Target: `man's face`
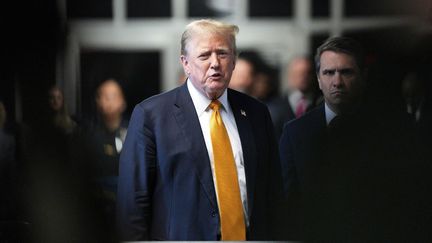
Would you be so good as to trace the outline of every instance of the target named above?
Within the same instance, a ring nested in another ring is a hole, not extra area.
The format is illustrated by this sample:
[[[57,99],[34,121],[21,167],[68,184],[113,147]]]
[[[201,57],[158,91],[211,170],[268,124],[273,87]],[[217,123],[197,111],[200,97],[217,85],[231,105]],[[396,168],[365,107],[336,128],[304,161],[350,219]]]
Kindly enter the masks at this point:
[[[353,56],[343,53],[330,51],[326,51],[321,54],[320,60],[321,66],[318,75],[319,86],[323,93],[325,101],[333,111],[337,112],[348,109],[350,105],[351,105],[357,101],[363,89],[363,82],[359,68]]]
[[[207,35],[196,35],[190,40],[186,47],[186,55],[181,55],[181,60],[186,73],[187,73],[193,85],[210,99],[216,99],[223,94],[228,85],[235,66],[235,58],[229,38],[221,35],[213,34],[209,34]]]
[[[60,90],[56,89],[51,89],[49,93],[49,104],[52,110],[56,112],[60,111],[63,106],[63,96]]]
[[[312,71],[312,66],[310,62],[306,59],[296,59],[290,64],[288,72],[288,76],[289,86],[294,89],[299,90],[304,93],[308,92],[312,87]]]
[[[116,84],[112,82],[108,82],[104,84],[99,88],[99,95],[97,101],[98,108],[102,115],[107,117],[111,117],[121,115],[125,108],[125,102],[120,87]]]

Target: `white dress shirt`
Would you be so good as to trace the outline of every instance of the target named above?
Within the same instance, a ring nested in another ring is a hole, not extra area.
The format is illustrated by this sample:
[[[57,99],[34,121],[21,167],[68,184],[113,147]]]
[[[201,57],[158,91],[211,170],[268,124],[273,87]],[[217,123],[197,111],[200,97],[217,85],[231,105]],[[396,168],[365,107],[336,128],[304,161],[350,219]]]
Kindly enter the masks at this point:
[[[240,138],[234,116],[228,101],[227,92],[226,89],[222,96],[218,98],[219,101],[222,105],[220,111],[221,116],[228,133],[236,165],[238,181],[240,189],[241,198],[246,225],[249,225],[247,201],[247,192],[245,172],[243,153]],[[210,119],[213,111],[209,106],[211,101],[194,86],[188,78],[187,82],[187,86],[197,113],[210,160],[214,184],[216,189],[216,182],[215,169],[212,145],[210,131]],[[216,191],[216,195],[218,198],[217,191]]]
[[[326,121],[327,127],[331,121],[332,120],[338,115],[333,111],[331,109],[327,104],[326,102],[325,105],[325,111]]]

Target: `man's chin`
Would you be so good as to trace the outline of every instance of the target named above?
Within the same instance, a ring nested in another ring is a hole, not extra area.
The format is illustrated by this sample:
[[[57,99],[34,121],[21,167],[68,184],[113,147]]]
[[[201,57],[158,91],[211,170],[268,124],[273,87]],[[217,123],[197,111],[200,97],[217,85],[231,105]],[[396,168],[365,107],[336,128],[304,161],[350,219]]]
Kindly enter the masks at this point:
[[[208,88],[205,92],[207,97],[211,99],[216,99],[220,97],[223,93],[225,90],[224,86],[223,88],[209,89]]]

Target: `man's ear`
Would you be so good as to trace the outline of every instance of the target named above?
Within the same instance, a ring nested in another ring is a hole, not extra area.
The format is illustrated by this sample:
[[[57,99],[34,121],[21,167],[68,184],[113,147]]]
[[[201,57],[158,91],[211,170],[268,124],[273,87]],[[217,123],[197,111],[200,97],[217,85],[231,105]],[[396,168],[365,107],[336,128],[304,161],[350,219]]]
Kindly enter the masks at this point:
[[[181,55],[180,58],[185,74],[188,75],[190,73],[188,65],[188,63],[187,59],[185,55]]]
[[[317,80],[319,87],[320,91],[322,89],[321,86],[321,82],[318,74],[317,76]]]
[[[188,62],[185,55],[181,55],[180,58],[180,60],[183,66],[187,65],[188,63]]]

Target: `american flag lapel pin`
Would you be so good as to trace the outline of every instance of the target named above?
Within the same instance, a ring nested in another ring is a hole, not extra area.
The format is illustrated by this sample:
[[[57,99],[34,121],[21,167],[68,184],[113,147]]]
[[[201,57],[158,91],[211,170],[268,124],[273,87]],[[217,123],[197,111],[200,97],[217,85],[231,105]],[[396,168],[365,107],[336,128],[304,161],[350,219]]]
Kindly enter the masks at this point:
[[[247,116],[245,111],[242,109],[240,110],[241,114],[242,115],[246,117]]]

